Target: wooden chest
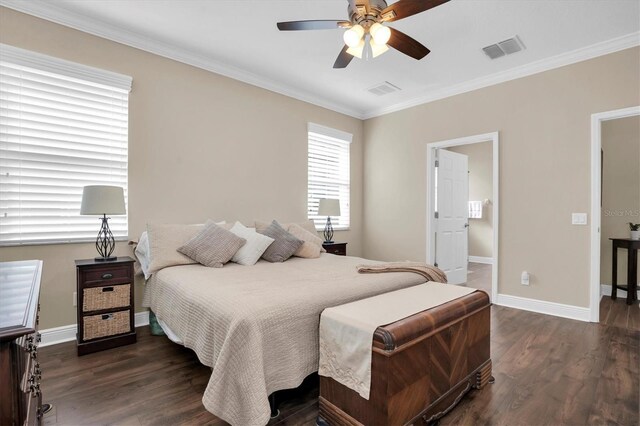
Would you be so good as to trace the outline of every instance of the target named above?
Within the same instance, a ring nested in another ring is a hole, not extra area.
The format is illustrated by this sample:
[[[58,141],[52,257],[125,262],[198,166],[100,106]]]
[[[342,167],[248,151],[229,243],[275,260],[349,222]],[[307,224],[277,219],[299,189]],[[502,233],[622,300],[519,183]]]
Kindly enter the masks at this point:
[[[320,376],[319,425],[408,425],[434,422],[452,409],[471,388],[481,389],[491,378],[490,341],[490,301],[488,295],[480,290],[468,295],[377,329],[375,333],[372,348],[372,366],[370,396],[369,400],[364,399],[356,392],[330,378]]]

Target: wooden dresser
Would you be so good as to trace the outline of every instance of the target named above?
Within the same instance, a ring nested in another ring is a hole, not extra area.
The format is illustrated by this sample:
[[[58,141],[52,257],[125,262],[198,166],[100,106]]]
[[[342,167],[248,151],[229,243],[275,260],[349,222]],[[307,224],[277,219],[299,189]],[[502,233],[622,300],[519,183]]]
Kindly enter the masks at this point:
[[[42,394],[40,388],[41,371],[37,355],[37,347],[40,340],[38,330],[39,298],[42,264],[41,260],[30,260],[28,261],[0,262],[0,425],[32,425],[41,423]]]
[[[115,261],[76,260],[77,276],[77,321],[78,325],[77,344],[78,356],[136,342],[136,334],[134,326],[134,274],[133,267],[134,259],[127,257],[118,257]]]

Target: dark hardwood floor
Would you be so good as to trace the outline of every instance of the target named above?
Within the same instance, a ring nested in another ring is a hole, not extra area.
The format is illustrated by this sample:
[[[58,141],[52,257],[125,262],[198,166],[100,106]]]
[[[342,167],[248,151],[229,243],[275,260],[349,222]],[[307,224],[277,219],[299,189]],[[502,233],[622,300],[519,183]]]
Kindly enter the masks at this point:
[[[479,289],[485,291],[491,298],[492,280],[492,265],[470,262],[468,265],[468,273],[466,286],[469,287]]]
[[[455,409],[441,420],[440,425],[639,425],[640,310],[638,305],[628,306],[620,298],[615,303],[605,296],[601,306],[602,324],[594,324],[564,319],[496,306],[492,306],[492,354],[495,383],[480,391],[471,391]],[[170,342],[166,337],[150,336],[148,327],[139,328],[139,340],[137,344],[79,357],[73,342],[42,348],[39,352],[44,373],[42,382],[46,402],[54,403],[54,409],[45,418],[45,425],[202,425],[225,424],[203,408],[201,399],[211,371],[199,363],[193,352]],[[290,393],[280,407],[282,414],[269,425],[314,425],[317,412],[317,382],[312,379],[299,391]]]

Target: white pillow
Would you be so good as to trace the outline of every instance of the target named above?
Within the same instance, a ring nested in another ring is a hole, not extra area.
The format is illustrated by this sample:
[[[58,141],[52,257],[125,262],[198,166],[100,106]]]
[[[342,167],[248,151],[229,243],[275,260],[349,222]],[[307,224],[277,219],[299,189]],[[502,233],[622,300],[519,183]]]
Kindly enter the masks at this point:
[[[230,231],[239,237],[245,239],[246,241],[245,245],[240,248],[232,258],[231,261],[239,264],[248,266],[253,265],[257,262],[265,251],[274,240],[274,239],[256,232],[255,229],[246,227],[239,222],[236,222]]]
[[[144,231],[140,237],[138,243],[134,252],[141,266],[142,271],[146,280],[150,279],[149,266],[150,261],[149,258],[149,243],[147,231]]]

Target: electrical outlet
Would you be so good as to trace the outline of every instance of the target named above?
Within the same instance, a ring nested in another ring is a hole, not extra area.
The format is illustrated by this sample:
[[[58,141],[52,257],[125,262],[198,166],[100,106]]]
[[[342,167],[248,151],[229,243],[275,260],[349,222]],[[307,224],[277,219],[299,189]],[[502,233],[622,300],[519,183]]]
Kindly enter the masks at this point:
[[[521,284],[527,286],[529,285],[530,279],[530,275],[527,271],[523,271],[521,275]]]
[[[73,292],[73,297],[72,304],[75,308],[77,305],[77,292]]]
[[[587,213],[572,213],[572,225],[587,225]]]

